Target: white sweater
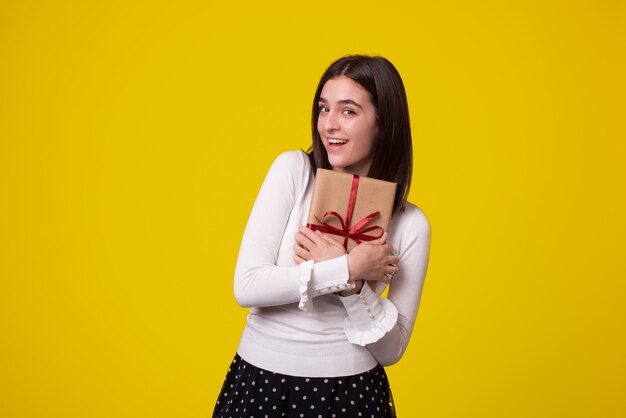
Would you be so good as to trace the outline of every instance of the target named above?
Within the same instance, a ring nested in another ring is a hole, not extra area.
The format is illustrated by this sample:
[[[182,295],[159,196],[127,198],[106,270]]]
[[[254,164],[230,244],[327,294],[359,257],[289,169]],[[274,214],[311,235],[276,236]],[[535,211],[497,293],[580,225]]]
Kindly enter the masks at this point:
[[[235,297],[241,306],[250,308],[246,326],[237,351],[242,358],[260,368],[292,376],[331,377],[359,374],[372,368],[377,364],[388,365],[398,362],[407,347],[418,309],[429,257],[430,229],[427,219],[417,206],[407,203],[404,211],[393,215],[388,230],[388,240],[399,257],[399,270],[392,278],[387,298],[379,297],[386,286],[380,281],[374,291],[366,284],[359,295],[340,297],[334,292],[350,288],[346,255],[322,262],[307,261],[298,265],[293,261],[295,237],[299,227],[306,224],[314,180],[314,176],[307,155],[300,151],[290,151],[282,154],[275,160],[266,177],[255,202],[244,233],[236,266],[234,283]]]

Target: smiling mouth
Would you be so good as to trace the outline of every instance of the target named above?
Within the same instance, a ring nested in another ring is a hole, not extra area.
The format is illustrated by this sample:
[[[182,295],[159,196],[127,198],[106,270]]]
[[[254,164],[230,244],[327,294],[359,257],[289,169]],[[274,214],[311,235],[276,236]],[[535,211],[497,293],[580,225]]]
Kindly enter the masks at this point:
[[[328,144],[331,145],[343,145],[349,142],[349,140],[345,139],[328,138]]]

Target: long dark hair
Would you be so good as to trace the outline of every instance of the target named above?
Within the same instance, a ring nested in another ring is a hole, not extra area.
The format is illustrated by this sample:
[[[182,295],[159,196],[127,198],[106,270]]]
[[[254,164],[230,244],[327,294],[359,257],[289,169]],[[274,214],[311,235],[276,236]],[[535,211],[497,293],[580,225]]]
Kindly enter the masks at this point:
[[[409,191],[412,174],[412,143],[406,94],[402,80],[397,70],[387,59],[377,56],[351,55],[343,57],[331,64],[322,76],[318,85],[313,102],[312,121],[312,130],[313,142],[308,153],[314,172],[317,167],[331,169],[327,154],[317,129],[319,101],[322,89],[326,82],[334,77],[345,76],[356,82],[368,91],[376,108],[379,132],[372,151],[373,159],[368,175],[370,177],[398,183],[393,209],[394,213],[399,209],[404,207]]]

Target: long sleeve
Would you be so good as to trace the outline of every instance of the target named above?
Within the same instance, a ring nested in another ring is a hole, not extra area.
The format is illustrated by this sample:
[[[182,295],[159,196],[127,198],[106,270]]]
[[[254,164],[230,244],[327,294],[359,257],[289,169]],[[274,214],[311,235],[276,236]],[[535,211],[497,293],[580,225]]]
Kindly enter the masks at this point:
[[[297,265],[292,259],[293,249],[285,243],[292,243],[291,231],[286,231],[287,225],[296,203],[312,179],[310,166],[306,157],[302,152],[287,152],[280,155],[273,163],[261,187],[250,215],[244,232],[235,270],[234,290],[236,299],[242,307],[261,307],[283,305],[300,301],[301,310],[310,310],[313,297],[324,294],[352,288],[354,285],[346,283],[349,277],[346,256],[316,263],[309,261]],[[282,264],[278,263],[279,251],[285,251],[287,255]]]
[[[388,298],[380,298],[365,284],[360,295],[354,295],[341,299],[348,314],[345,331],[350,342],[359,345],[366,346],[379,363],[385,366],[396,363],[402,356],[408,344],[414,325],[419,306],[428,263],[430,247],[430,226],[427,219],[421,211],[415,207],[410,207],[411,213],[403,214],[407,217],[396,224],[390,234],[400,234],[400,239],[396,245],[400,245],[397,252],[400,259],[398,264],[399,270],[393,277],[389,289]]]

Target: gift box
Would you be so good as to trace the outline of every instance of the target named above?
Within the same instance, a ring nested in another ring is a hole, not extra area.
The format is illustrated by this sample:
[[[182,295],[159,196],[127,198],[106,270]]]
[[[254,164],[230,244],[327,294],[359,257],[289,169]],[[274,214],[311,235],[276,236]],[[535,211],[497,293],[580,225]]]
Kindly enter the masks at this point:
[[[380,238],[387,229],[392,214],[396,188],[396,183],[319,168],[317,171],[307,223],[307,227],[313,230],[318,230],[337,240],[349,251],[362,242]]]

